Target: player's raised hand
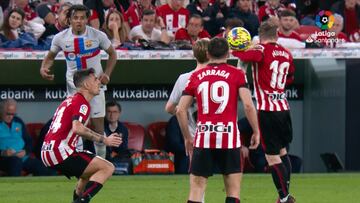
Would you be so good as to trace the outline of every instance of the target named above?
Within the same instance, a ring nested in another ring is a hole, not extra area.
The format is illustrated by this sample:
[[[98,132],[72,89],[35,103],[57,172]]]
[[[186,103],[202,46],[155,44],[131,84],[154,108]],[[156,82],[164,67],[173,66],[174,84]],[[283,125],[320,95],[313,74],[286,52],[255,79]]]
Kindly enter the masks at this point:
[[[112,133],[110,136],[106,137],[105,136],[104,143],[105,145],[113,147],[118,147],[122,142],[122,137],[117,133]]]
[[[249,149],[255,149],[259,146],[260,142],[260,137],[259,133],[253,133],[253,134],[251,138]]]
[[[190,157],[192,157],[193,151],[193,139],[192,137],[184,140],[185,144],[186,155]]]
[[[47,80],[51,80],[50,81],[54,80],[54,74],[50,74],[50,69],[45,67],[41,67],[40,70],[40,74],[42,77],[43,78]]]
[[[101,84],[105,85],[109,83],[110,79],[109,75],[108,75],[104,73],[102,73],[99,77],[99,79],[101,83]]]

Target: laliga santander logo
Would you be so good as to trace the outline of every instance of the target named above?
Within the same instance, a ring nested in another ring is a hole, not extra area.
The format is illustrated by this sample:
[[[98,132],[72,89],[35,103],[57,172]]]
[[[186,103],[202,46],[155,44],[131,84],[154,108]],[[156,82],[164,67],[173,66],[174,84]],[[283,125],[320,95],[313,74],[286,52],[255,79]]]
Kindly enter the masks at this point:
[[[322,30],[326,30],[332,27],[334,23],[334,17],[332,13],[333,12],[323,10],[321,11],[320,11],[316,17],[315,21],[317,26]]]
[[[321,29],[321,31],[311,34],[306,40],[307,43],[311,43],[316,42],[322,44],[327,44],[327,45],[331,44],[344,43],[344,39],[339,39],[336,37],[336,33],[332,31],[328,31],[328,29],[332,28],[334,24],[335,18],[332,12],[323,10],[318,13],[318,14],[315,19],[315,25]]]

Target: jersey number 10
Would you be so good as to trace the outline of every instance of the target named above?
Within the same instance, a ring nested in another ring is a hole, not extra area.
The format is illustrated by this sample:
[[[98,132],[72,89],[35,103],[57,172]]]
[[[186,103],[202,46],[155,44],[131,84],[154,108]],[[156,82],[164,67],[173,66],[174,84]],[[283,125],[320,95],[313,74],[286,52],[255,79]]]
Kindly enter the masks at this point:
[[[286,80],[286,76],[287,76],[290,64],[289,62],[284,62],[279,65],[279,61],[278,60],[274,60],[271,64],[270,66],[270,70],[272,70],[272,74],[271,78],[270,85],[272,88],[284,89],[285,88]]]

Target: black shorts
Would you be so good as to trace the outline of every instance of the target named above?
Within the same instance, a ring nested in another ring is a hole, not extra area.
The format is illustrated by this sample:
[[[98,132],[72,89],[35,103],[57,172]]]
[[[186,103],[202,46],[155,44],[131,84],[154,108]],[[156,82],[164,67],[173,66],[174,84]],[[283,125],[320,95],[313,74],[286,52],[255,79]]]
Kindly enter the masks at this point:
[[[280,155],[280,149],[287,147],[292,140],[292,124],[290,115],[290,111],[281,111],[275,112],[263,111],[259,111],[258,115],[261,134],[262,145],[266,154],[271,155]]]
[[[213,170],[215,164],[219,169],[221,174],[226,175],[236,173],[241,173],[240,148],[230,149],[210,149],[194,148],[193,154],[190,167],[190,173],[194,175],[199,176],[208,177],[213,175]]]
[[[52,167],[53,168],[60,172],[68,178],[70,179],[70,177],[74,176],[78,178],[82,175],[84,171],[89,164],[96,155],[88,151],[83,151],[81,152],[75,152],[72,154],[62,162]]]

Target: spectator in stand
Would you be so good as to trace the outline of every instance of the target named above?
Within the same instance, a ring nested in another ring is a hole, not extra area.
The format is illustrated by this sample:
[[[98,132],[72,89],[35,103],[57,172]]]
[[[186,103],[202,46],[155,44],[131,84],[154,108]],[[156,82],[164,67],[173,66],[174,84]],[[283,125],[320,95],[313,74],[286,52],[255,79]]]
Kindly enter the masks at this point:
[[[244,25],[244,24],[241,19],[235,18],[228,18],[227,20],[226,18],[225,25],[225,30],[221,33],[218,34],[217,37],[227,38],[227,36],[228,32],[232,29],[236,27],[243,27]]]
[[[29,4],[29,0],[15,0],[11,2],[13,3],[11,5],[10,3],[9,9],[15,8],[21,8],[25,13],[25,19],[28,21],[34,20],[38,16],[36,12]]]
[[[156,9],[157,16],[161,17],[164,23],[170,37],[173,37],[177,30],[181,28],[185,28],[186,27],[189,20],[189,12],[187,9],[183,8],[184,0],[169,0],[169,3],[161,6]]]
[[[349,37],[351,41],[355,41],[359,42],[360,40],[359,32],[360,24],[360,5],[357,4],[356,0],[346,0],[344,1],[340,1],[334,4],[332,8],[332,11],[339,14],[344,17],[344,27],[343,32],[347,34]]]
[[[0,47],[5,48],[32,48],[32,47],[37,45],[37,41],[35,37],[32,33],[26,32],[23,29],[25,14],[23,10],[19,8],[13,8],[8,14],[5,18],[4,22],[0,30]]]
[[[230,12],[230,7],[226,4],[226,0],[215,0],[214,5],[213,5],[216,11],[217,11],[216,18],[217,20],[221,19],[221,18],[225,20],[228,19],[228,16]],[[223,23],[220,27],[221,30],[222,25],[223,27],[225,22],[223,20],[222,24]]]
[[[252,4],[252,0],[237,0],[237,1],[234,8],[231,11],[229,15],[230,18],[236,18],[241,19],[244,23],[244,28],[246,28],[250,33],[252,37],[258,34],[259,21],[257,16],[251,11]]]
[[[296,25],[298,25],[295,12],[289,9],[285,9],[287,10],[283,10],[279,15],[279,24],[278,37],[284,38],[288,38],[295,39],[299,41],[302,41],[300,36],[297,32],[293,31],[297,28]]]
[[[142,20],[143,12],[146,10],[156,10],[156,7],[151,4],[151,0],[139,0],[139,2],[135,1],[134,1],[126,12],[126,14],[130,28],[132,28],[140,24],[141,18]]]
[[[130,40],[135,41],[142,39],[154,41],[161,41],[165,43],[169,43],[170,39],[167,33],[164,23],[160,17],[159,23],[160,21],[159,29],[156,28],[156,14],[154,10],[144,10],[142,14],[141,24],[136,26],[131,30],[129,35]]]
[[[122,143],[117,147],[107,147],[106,158],[108,160],[112,162],[119,162],[124,161],[128,162],[130,157],[130,155],[128,151],[128,130],[123,123],[119,121],[122,109],[120,104],[115,101],[110,101],[106,103],[106,117],[104,125],[104,129],[106,136],[110,136],[111,134],[116,133],[120,135],[122,139]]]
[[[112,46],[116,48],[117,47],[121,46],[124,42],[129,40],[129,29],[127,25],[125,25],[125,21],[123,16],[119,11],[112,9],[109,13],[106,18],[106,24],[104,30],[104,31],[112,42]]]
[[[15,100],[11,99],[7,99],[2,102],[0,106],[0,170],[5,171],[7,175],[12,176],[20,176],[23,169],[26,172],[37,176],[48,175],[54,175],[55,172],[45,167],[40,160],[36,159],[31,156],[32,148],[32,141],[30,136],[27,131],[24,123],[21,118],[16,116],[17,104]]]
[[[65,3],[61,5],[57,11],[57,16],[55,22],[55,24],[50,24],[46,25],[46,29],[45,31],[40,38],[42,39],[46,39],[47,37],[52,36],[67,28],[68,28],[68,22],[67,15],[69,8],[73,5],[70,3]]]
[[[103,28],[105,21],[106,15],[106,11],[110,9],[117,9],[125,18],[125,12],[121,6],[120,4],[116,4],[115,5],[114,0],[86,0],[85,2],[84,0],[84,5],[89,8],[91,12],[91,17],[90,15],[89,22],[90,26],[96,29],[100,29]],[[127,19],[125,19],[126,23],[127,25]]]
[[[195,0],[194,2],[189,4],[186,8],[190,11],[190,15],[194,15],[195,14],[199,15],[203,18],[204,24],[204,29],[212,36],[214,36],[219,33],[220,29],[224,24],[225,19],[223,15],[222,16],[220,11],[219,13],[219,7],[215,7],[212,3],[209,2],[209,0]]]
[[[315,27],[315,16],[317,15],[319,8],[319,4],[318,0],[298,0],[296,1],[297,9],[297,14],[301,25],[314,25]]]
[[[4,15],[2,7],[0,5],[0,27],[3,25]]]
[[[44,2],[36,6],[36,11],[39,17],[44,20],[45,24],[50,25],[52,25],[56,23],[56,13],[57,13],[60,6],[56,1],[42,1]]]
[[[208,32],[204,29],[203,22],[203,18],[199,15],[195,14],[191,16],[188,24],[186,28],[181,28],[176,32],[175,37],[175,41],[185,40],[191,42],[189,43],[193,44],[199,39],[205,38],[209,38],[210,39],[211,37]]]
[[[260,7],[259,9],[258,16],[259,22],[261,22],[269,18],[270,17],[274,16],[279,17],[280,12],[285,9],[285,6],[279,2],[281,1],[279,0],[267,0],[266,4]]]

